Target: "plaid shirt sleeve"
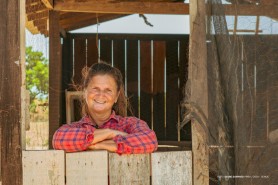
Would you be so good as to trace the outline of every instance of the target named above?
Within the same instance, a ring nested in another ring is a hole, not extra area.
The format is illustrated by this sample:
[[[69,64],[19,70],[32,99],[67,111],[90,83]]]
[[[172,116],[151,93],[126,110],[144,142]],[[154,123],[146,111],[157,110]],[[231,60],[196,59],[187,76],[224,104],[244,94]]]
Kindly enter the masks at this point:
[[[158,144],[156,136],[154,131],[150,129],[146,123],[146,122],[134,117],[130,117],[125,121],[127,125],[128,124],[126,128],[126,131],[129,135],[125,136],[118,135],[113,139],[117,145],[117,151],[115,151],[119,154],[133,154],[146,153],[150,153],[156,151],[157,149]]]
[[[91,125],[87,123],[84,123],[79,122],[71,124],[66,124],[60,127],[54,134],[52,142],[53,148],[59,150],[64,150],[67,152],[71,152],[82,151],[86,150],[94,138],[94,135],[93,135],[95,128]]]

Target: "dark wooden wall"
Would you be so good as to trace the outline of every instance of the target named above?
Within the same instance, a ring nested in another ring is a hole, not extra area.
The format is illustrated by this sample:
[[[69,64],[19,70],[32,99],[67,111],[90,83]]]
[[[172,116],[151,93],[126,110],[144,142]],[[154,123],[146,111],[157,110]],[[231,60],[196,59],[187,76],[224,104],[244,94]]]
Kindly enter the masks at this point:
[[[180,138],[178,132],[177,126],[181,118],[179,105],[183,98],[182,90],[187,79],[188,53],[189,35],[136,35],[100,34],[97,38],[95,34],[68,34],[67,38],[63,39],[63,53],[62,90],[71,89],[70,84],[74,83],[79,84],[82,77],[81,71],[84,66],[90,66],[98,61],[98,55],[102,60],[107,62],[120,69],[124,78],[126,91],[133,109],[133,115],[139,117],[144,120],[149,124],[150,128],[154,129],[159,140],[174,140],[172,141],[190,139],[188,128],[186,134],[183,128]],[[62,106],[65,106],[65,98],[62,96]],[[65,122],[65,111],[62,111],[64,124]]]

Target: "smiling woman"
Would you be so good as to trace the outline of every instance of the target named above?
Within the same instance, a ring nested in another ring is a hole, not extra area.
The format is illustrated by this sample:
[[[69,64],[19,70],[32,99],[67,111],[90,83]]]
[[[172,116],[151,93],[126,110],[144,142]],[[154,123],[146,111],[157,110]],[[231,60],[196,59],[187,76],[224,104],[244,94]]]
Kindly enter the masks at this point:
[[[86,75],[83,85],[83,105],[82,110],[84,116],[80,121],[70,124],[63,125],[55,132],[52,143],[54,148],[71,152],[89,150],[106,150],[112,152],[116,152],[119,154],[142,153],[151,153],[157,149],[157,139],[154,131],[149,128],[146,122],[135,117],[127,117],[126,112],[128,105],[127,99],[124,93],[123,82],[121,73],[118,69],[102,62],[92,65]]]

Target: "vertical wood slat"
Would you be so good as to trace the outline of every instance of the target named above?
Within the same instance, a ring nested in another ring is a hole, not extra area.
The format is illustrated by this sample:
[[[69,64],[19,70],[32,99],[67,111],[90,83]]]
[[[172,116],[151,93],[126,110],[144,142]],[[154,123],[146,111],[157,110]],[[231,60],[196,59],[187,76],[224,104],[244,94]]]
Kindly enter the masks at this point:
[[[9,184],[18,185],[22,185],[22,171],[21,148],[21,129],[20,125],[21,113],[21,97],[20,99],[21,91],[20,89],[22,84],[21,63],[20,59],[23,48],[20,48],[20,28],[20,1],[14,0],[4,0],[0,2],[0,42],[2,46],[0,50],[0,79],[1,83],[0,88],[0,139],[0,145],[1,169],[0,180],[2,180],[3,185]]]
[[[86,65],[86,39],[82,38],[75,38],[74,41],[74,83],[77,84],[81,84],[82,76],[82,70]]]
[[[53,148],[51,143],[54,132],[58,129],[61,123],[61,116],[60,118],[61,110],[61,85],[62,79],[61,81],[62,68],[61,45],[60,37],[59,22],[59,12],[54,11],[50,10],[49,13],[49,56],[50,54],[49,61],[49,142],[49,148]]]
[[[106,151],[87,151],[89,152],[67,153],[66,156],[66,162],[67,160],[66,167],[67,181],[67,185],[92,185],[90,184],[99,185],[107,185],[108,183],[108,152]]]
[[[125,81],[125,40],[114,40],[113,43],[113,54],[114,66],[120,70],[122,74],[123,78],[123,81]]]
[[[65,164],[64,151],[58,150],[49,150],[47,151],[23,151],[22,159],[23,163],[23,185],[47,185],[51,184],[56,185],[61,185],[65,184],[65,172],[64,168]]]
[[[152,92],[153,100],[153,128],[157,136],[158,140],[165,140],[166,136],[166,129],[165,124],[166,120],[165,119],[166,115],[164,104],[165,106],[165,97],[164,99],[165,94],[164,90],[165,84],[164,73],[165,67],[164,62],[165,64],[166,50],[166,43],[163,41],[153,41],[153,94]]]
[[[134,116],[138,117],[138,73],[138,41],[136,40],[129,40],[131,41],[127,41],[127,91],[130,103],[132,107]]]
[[[112,40],[101,39],[100,42],[100,59],[110,64],[112,64]]]
[[[179,69],[178,62],[178,41],[168,41],[166,45],[166,82],[167,86],[166,91],[166,109],[167,115],[166,119],[167,127],[166,126],[167,134],[167,139],[165,140],[177,140],[178,130],[177,131],[178,114],[179,96],[178,79],[179,75],[178,73]]]
[[[151,158],[152,180],[152,185],[170,185],[168,184],[175,185],[192,185],[192,152],[190,151],[177,151],[173,152],[156,152],[151,154]]]
[[[87,41],[87,66],[89,67],[95,63],[99,62],[98,61],[98,51],[96,38],[88,38]]]
[[[29,97],[29,94],[27,94],[26,85],[26,58],[25,51],[26,53],[25,43],[26,45],[25,39],[25,35],[26,35],[25,31],[26,27],[25,28],[26,22],[25,18],[26,16],[26,5],[25,1],[20,1],[19,6],[19,14],[20,12],[19,20],[20,20],[19,24],[20,36],[19,35],[20,43],[20,58],[21,78],[21,149],[24,150],[26,149],[26,127],[27,129],[29,125],[30,126],[28,121],[29,117],[29,104],[30,100],[26,97]],[[1,174],[1,169],[0,172]]]
[[[151,97],[152,93],[151,84],[152,77],[151,76],[151,42],[149,41],[140,41],[140,118],[145,121],[146,121],[150,128],[152,123],[151,120],[151,112],[152,114],[151,105]]]
[[[254,119],[256,116],[254,110],[256,111],[256,89],[254,85],[254,78],[255,80],[254,71],[254,67],[256,64],[256,55],[254,51],[256,51],[255,47],[254,42],[246,38],[240,37],[238,38],[244,40],[239,43],[235,41],[234,46],[240,48],[241,56],[240,55],[241,63],[241,70],[237,73],[241,77],[240,90],[241,100],[241,105],[239,109],[237,109],[238,113],[240,117],[237,124],[241,126],[235,128],[235,133],[239,141],[236,142],[242,147],[239,149],[237,149],[235,155],[237,162],[236,166],[247,166],[247,168],[241,168],[240,171],[241,174],[251,174],[252,170],[248,169],[251,165],[251,169],[256,170],[254,169],[258,169],[252,165],[252,160],[250,160],[250,155],[253,151],[246,147],[251,144],[252,140],[252,135],[250,131],[253,127],[256,122],[256,119]],[[235,183],[240,184],[253,184],[251,178],[246,178],[242,179],[235,179]],[[219,164],[225,166],[226,164],[226,160]],[[223,157],[221,155],[220,161]],[[223,151],[220,152],[223,154]]]
[[[185,85],[188,79],[188,63],[189,41],[189,37],[185,38],[187,39],[181,40],[180,41],[180,47],[179,51],[180,57],[179,55],[180,60],[179,65],[179,78],[180,82],[179,93],[179,101],[182,102],[184,98],[184,93]],[[187,141],[191,140],[191,127],[190,123],[187,123],[180,131],[180,138],[182,141],[187,140]],[[183,120],[183,117],[184,111],[181,107],[180,112],[180,120]]]
[[[62,53],[62,96],[62,117],[61,122],[63,123],[67,123],[66,112],[67,103],[66,100],[66,95],[65,91],[68,90],[76,90],[69,84],[72,84],[73,66],[73,40],[70,36],[68,33],[66,38],[63,38]]]
[[[114,153],[110,153],[109,156],[109,179],[110,185],[146,185],[150,184],[150,155],[148,154],[142,154],[130,155],[118,156],[120,155]]]

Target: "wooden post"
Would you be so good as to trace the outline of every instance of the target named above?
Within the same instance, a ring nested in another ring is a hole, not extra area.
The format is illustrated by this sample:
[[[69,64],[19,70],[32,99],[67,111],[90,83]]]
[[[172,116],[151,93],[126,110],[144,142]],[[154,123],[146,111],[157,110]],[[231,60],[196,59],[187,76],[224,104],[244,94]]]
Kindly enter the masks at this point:
[[[198,0],[196,1],[190,1],[190,35],[189,58],[189,72],[190,98],[190,102],[192,102],[199,107],[201,113],[207,118],[208,114],[208,96],[207,73],[207,58],[206,37],[205,12],[206,14],[205,0]],[[204,129],[207,129],[200,125],[205,124],[205,127],[207,123],[202,123],[199,122],[193,118],[192,123],[192,141],[193,163],[193,181],[194,185],[209,185],[208,153],[207,138],[208,137]]]
[[[59,12],[54,11],[50,10],[49,13],[49,48],[50,46],[49,52],[50,56],[49,57],[49,148],[52,148],[52,140],[54,132],[58,129],[61,123],[61,92],[62,94],[61,87],[61,71],[62,67],[61,50],[61,45],[59,27]]]
[[[26,121],[28,118],[29,114],[29,110],[27,106],[28,104],[29,106],[28,100],[30,101],[28,92],[26,90],[26,85],[25,60],[25,19],[26,15],[25,8],[25,0],[21,0],[20,3],[20,57],[21,77],[21,146],[22,150],[25,150],[26,148]]]
[[[2,46],[0,48],[0,116],[0,139],[1,153],[0,151],[1,159],[1,175],[0,179],[3,185],[22,185],[22,162],[21,158],[22,154],[21,145],[21,129],[20,125],[21,115],[21,87],[22,83],[21,68],[21,64],[20,57],[21,59],[20,34],[20,1],[16,0],[0,0],[0,42]]]

